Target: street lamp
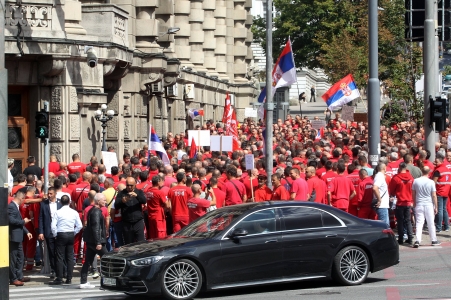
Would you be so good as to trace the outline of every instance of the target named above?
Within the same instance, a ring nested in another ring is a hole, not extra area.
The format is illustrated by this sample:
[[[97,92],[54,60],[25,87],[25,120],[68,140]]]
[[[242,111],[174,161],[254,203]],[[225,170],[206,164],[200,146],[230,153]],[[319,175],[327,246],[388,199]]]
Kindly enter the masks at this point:
[[[107,122],[112,119],[115,113],[114,110],[107,110],[107,106],[106,104],[102,104],[100,110],[95,111],[95,118],[96,120],[101,122],[103,130],[102,131],[103,139],[102,146],[102,150],[100,151],[107,151],[105,133],[106,135],[106,132]]]

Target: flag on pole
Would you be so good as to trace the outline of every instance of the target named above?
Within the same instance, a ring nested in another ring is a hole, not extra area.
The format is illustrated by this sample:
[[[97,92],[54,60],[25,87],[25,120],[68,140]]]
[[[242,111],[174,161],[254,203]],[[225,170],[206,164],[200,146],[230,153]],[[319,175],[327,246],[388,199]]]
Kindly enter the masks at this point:
[[[282,87],[288,86],[296,82],[297,82],[296,71],[294,60],[291,44],[291,40],[288,39],[284,48],[282,52],[276,62],[273,69],[272,74],[272,95],[274,95],[277,88]],[[258,99],[258,102],[262,103],[266,102],[266,86],[261,92]],[[259,119],[264,119],[264,105],[261,105],[258,111]]]
[[[189,109],[188,111],[188,115],[193,119],[199,116],[204,116],[204,112],[203,109]]]
[[[156,152],[160,157],[165,165],[170,165],[170,161],[168,156],[159,138],[154,129],[150,124],[149,126],[149,144],[148,146],[149,150],[152,150]]]
[[[231,112],[231,117],[227,120],[226,127],[226,135],[228,136],[232,136],[233,143],[233,147],[232,150],[235,151],[240,149],[238,138],[238,123],[237,121],[235,109],[231,106],[230,108]]]
[[[328,108],[331,110],[341,107],[347,103],[351,101],[360,97],[360,94],[355,82],[351,74],[349,74],[337,82],[322,96],[323,100],[327,103]]]
[[[194,137],[192,137],[192,139],[190,148],[190,152],[189,154],[190,158],[194,158],[197,154],[197,148]]]
[[[222,121],[225,125],[227,122],[232,116],[231,101],[229,93],[227,92],[225,100],[225,104],[224,109],[222,120]]]

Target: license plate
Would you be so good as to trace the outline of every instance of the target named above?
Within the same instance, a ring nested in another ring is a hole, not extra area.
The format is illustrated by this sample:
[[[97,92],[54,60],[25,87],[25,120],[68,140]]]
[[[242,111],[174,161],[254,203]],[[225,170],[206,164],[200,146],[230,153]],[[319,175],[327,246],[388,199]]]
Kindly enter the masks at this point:
[[[116,286],[116,278],[103,278],[103,285],[110,286]]]

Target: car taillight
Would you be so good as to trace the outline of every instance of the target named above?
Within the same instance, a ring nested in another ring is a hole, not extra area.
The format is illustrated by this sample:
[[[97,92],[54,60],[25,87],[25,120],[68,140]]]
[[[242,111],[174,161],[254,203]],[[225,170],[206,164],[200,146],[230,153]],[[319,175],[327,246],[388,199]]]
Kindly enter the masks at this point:
[[[382,230],[382,233],[387,234],[394,236],[395,236],[395,235],[392,229],[390,228]]]

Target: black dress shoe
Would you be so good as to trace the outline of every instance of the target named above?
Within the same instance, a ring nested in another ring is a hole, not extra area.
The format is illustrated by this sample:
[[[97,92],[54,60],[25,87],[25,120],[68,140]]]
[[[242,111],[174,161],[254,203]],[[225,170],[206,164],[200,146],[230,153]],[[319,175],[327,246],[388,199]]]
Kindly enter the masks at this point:
[[[71,279],[66,279],[65,284],[71,284],[72,283]]]
[[[63,282],[60,280],[55,280],[48,283],[50,285],[62,285]]]

